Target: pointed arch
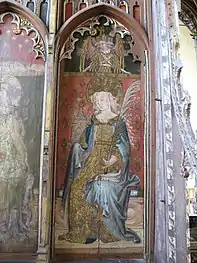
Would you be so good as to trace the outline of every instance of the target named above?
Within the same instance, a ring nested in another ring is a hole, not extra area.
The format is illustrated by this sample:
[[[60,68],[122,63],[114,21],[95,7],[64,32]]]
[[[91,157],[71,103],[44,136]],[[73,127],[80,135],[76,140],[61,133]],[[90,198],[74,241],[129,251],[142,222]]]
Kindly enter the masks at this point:
[[[65,41],[69,36],[75,28],[85,21],[91,18],[95,17],[99,15],[106,15],[116,20],[125,26],[132,34],[136,40],[139,44],[139,49],[142,50],[149,50],[149,41],[147,35],[145,31],[142,27],[135,19],[125,12],[118,8],[108,4],[104,3],[99,3],[89,7],[85,8],[77,13],[67,20],[59,30],[56,35],[54,44],[58,48],[54,49],[56,50],[56,58],[58,57],[58,53],[61,49]]]
[[[21,6],[20,4],[14,3],[8,0],[0,2],[0,14],[7,12],[12,12],[17,14],[20,15],[25,18],[37,29],[41,36],[46,46],[46,41],[48,37],[48,31],[46,27],[43,22],[26,7]]]

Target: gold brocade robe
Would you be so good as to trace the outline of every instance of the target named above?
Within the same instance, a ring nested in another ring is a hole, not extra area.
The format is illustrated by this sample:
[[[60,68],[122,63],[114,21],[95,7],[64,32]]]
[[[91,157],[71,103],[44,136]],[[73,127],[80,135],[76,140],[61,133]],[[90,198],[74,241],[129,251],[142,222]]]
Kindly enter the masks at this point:
[[[82,168],[81,168],[77,177],[73,182],[71,186],[68,202],[68,211],[69,227],[69,231],[66,238],[69,242],[76,243],[86,243],[87,238],[91,238],[98,239],[104,242],[113,242],[117,241],[117,238],[113,236],[103,224],[101,218],[102,209],[96,204],[93,206],[88,203],[85,198],[84,195],[86,184],[88,181],[95,180],[99,180],[98,177],[101,174],[112,172],[118,172],[122,164],[121,156],[118,149],[114,147],[111,152],[111,148],[114,130],[114,126],[117,118],[115,118],[107,123],[100,123],[95,117],[94,124],[94,132],[93,136],[94,140],[92,149],[89,156],[84,163]],[[112,165],[107,167],[104,162],[104,160],[108,160],[110,151],[112,156],[113,154],[116,158],[116,162]],[[85,144],[85,133],[81,139],[80,144],[84,147],[88,147]]]

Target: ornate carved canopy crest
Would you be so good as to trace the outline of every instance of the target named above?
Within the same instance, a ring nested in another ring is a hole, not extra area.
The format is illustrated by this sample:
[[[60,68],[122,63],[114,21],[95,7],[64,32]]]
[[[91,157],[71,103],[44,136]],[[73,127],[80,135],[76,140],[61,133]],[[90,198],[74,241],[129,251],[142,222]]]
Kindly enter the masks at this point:
[[[46,58],[46,55],[44,42],[40,34],[35,28],[28,20],[21,16],[17,14],[9,12],[7,12],[0,15],[0,24],[3,24],[5,16],[9,15],[12,16],[12,21],[10,22],[16,26],[13,29],[13,33],[17,35],[21,34],[21,31],[24,30],[28,34],[26,35],[30,35],[33,42],[33,51],[37,52],[36,53],[36,58],[42,58],[45,62]]]
[[[69,38],[65,43],[62,48],[60,54],[60,60],[65,59],[72,59],[72,54],[75,49],[77,43],[81,37],[89,37],[92,47],[96,47],[104,42],[114,48],[118,48],[118,41],[122,38],[127,46],[127,52],[133,56],[133,61],[141,61],[135,41],[131,35],[127,28],[126,28],[121,24],[115,20],[104,15],[100,15],[85,22],[74,30],[71,34]]]

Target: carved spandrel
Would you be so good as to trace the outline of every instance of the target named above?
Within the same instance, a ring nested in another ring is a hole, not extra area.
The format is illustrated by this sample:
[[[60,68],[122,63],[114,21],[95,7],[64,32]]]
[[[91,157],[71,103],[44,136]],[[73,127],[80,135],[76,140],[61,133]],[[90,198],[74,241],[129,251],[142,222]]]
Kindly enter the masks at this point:
[[[127,74],[132,71],[127,68],[130,67],[138,68],[138,72],[131,72],[135,74],[139,72],[139,64],[141,61],[144,62],[144,55],[140,50],[134,38],[130,32],[126,28],[116,21],[106,16],[102,16],[102,15],[88,21],[73,31],[69,39],[66,41],[61,50],[60,56],[60,60],[67,59],[67,71],[72,72],[72,71],[77,72],[91,72],[85,68],[85,63],[87,63],[87,58],[83,55],[87,53],[89,57],[93,53],[97,52],[98,46],[102,41],[106,43],[106,47],[110,48],[115,53],[118,58],[119,56],[121,70],[118,71],[114,69],[115,74],[119,73],[123,73]],[[75,67],[69,68],[70,62],[73,56],[75,56],[76,63],[74,64],[72,63]],[[107,31],[109,26],[111,28],[110,33],[105,33],[105,28]],[[75,65],[78,60],[80,61],[78,68]],[[75,54],[75,50],[78,46],[78,53]],[[111,54],[107,54],[104,56],[108,56]],[[114,67],[117,64],[113,63]],[[109,59],[107,63],[110,63]]]
[[[23,30],[26,32],[27,36],[30,36],[32,40],[32,51],[35,51],[36,57],[37,58],[42,58],[45,62],[46,56],[45,47],[44,42],[40,34],[35,28],[28,20],[21,16],[17,14],[9,12],[7,12],[0,15],[0,24],[4,24],[4,21],[7,15],[12,17],[11,24],[15,25],[12,30],[13,30],[13,33],[17,35],[21,35]]]

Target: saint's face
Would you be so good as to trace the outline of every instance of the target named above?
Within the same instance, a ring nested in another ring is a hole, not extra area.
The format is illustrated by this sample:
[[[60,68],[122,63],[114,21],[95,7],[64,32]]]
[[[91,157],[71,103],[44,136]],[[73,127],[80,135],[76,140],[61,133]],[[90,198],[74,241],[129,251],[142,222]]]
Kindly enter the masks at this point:
[[[97,92],[95,95],[95,100],[96,108],[100,111],[104,111],[110,109],[110,105],[109,94],[108,92]]]
[[[106,53],[104,54],[110,53],[111,49],[110,45],[106,42],[103,42],[99,44],[99,51],[102,53]]]

